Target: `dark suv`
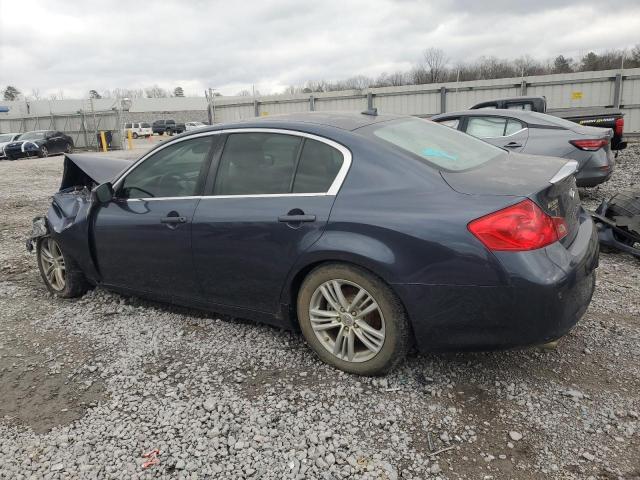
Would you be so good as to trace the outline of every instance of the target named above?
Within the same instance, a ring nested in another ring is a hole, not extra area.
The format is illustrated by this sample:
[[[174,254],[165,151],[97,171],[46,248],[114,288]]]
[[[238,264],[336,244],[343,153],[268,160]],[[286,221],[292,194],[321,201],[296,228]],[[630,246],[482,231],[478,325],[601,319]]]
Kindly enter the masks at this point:
[[[167,120],[157,120],[153,122],[152,126],[152,130],[154,134],[162,135],[163,134],[171,135],[181,133],[185,131],[185,127],[183,123],[177,123],[172,118]]]

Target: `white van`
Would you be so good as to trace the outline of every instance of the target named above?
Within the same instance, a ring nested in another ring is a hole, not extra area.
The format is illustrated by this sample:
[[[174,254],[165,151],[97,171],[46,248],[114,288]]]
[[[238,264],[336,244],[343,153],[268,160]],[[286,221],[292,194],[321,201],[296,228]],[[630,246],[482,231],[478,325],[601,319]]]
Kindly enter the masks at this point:
[[[141,137],[145,137],[146,138],[152,136],[153,132],[150,124],[145,122],[141,122],[139,123],[125,123],[124,132],[125,138],[128,137],[128,132],[131,131],[134,139]]]

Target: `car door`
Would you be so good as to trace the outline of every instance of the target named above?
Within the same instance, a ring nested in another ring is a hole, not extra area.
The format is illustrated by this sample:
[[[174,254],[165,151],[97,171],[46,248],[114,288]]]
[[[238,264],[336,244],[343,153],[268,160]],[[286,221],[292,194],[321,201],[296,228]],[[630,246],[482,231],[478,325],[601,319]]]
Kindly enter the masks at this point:
[[[227,135],[222,153],[217,156],[217,173],[209,193],[197,206],[193,224],[193,249],[194,261],[204,299],[211,303],[273,313],[279,311],[279,298],[285,280],[296,259],[320,237],[326,224],[338,189],[351,161],[349,150],[329,140],[297,132],[279,133],[258,129]]]
[[[198,297],[198,290],[191,259],[191,232],[193,215],[202,191],[210,159],[211,149],[215,135],[195,136],[169,143],[155,151],[123,176],[114,186],[114,199],[107,204],[99,207],[95,219],[94,235],[97,264],[104,283],[111,286],[125,288],[163,298],[180,300]]]
[[[463,128],[466,133],[481,139],[494,145],[518,152],[523,152],[528,139],[528,129],[524,123],[516,119],[504,117],[492,116],[483,116],[480,115],[467,117],[466,121]]]

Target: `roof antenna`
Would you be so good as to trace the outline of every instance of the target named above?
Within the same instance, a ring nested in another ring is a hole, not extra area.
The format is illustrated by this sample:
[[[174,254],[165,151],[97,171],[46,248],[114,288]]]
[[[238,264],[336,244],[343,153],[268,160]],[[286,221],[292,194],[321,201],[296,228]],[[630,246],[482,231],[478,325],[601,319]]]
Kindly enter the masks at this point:
[[[361,114],[365,115],[376,116],[378,115],[377,110],[377,108],[371,108],[361,112]]]

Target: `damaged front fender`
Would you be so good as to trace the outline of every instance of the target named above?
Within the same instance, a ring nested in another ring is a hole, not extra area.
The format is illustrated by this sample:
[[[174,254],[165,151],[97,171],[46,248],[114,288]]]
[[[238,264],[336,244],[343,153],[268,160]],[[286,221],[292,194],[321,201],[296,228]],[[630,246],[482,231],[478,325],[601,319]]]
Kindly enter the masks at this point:
[[[112,181],[124,170],[132,165],[132,161],[87,155],[65,155],[63,175],[60,190],[51,198],[51,205],[45,217],[36,217],[33,221],[31,234],[27,241],[27,250],[32,252],[39,238],[50,235],[55,238],[66,254],[73,258],[90,282],[98,283],[100,278],[93,247],[92,229],[93,225],[93,212],[98,203],[92,192],[101,183]]]

